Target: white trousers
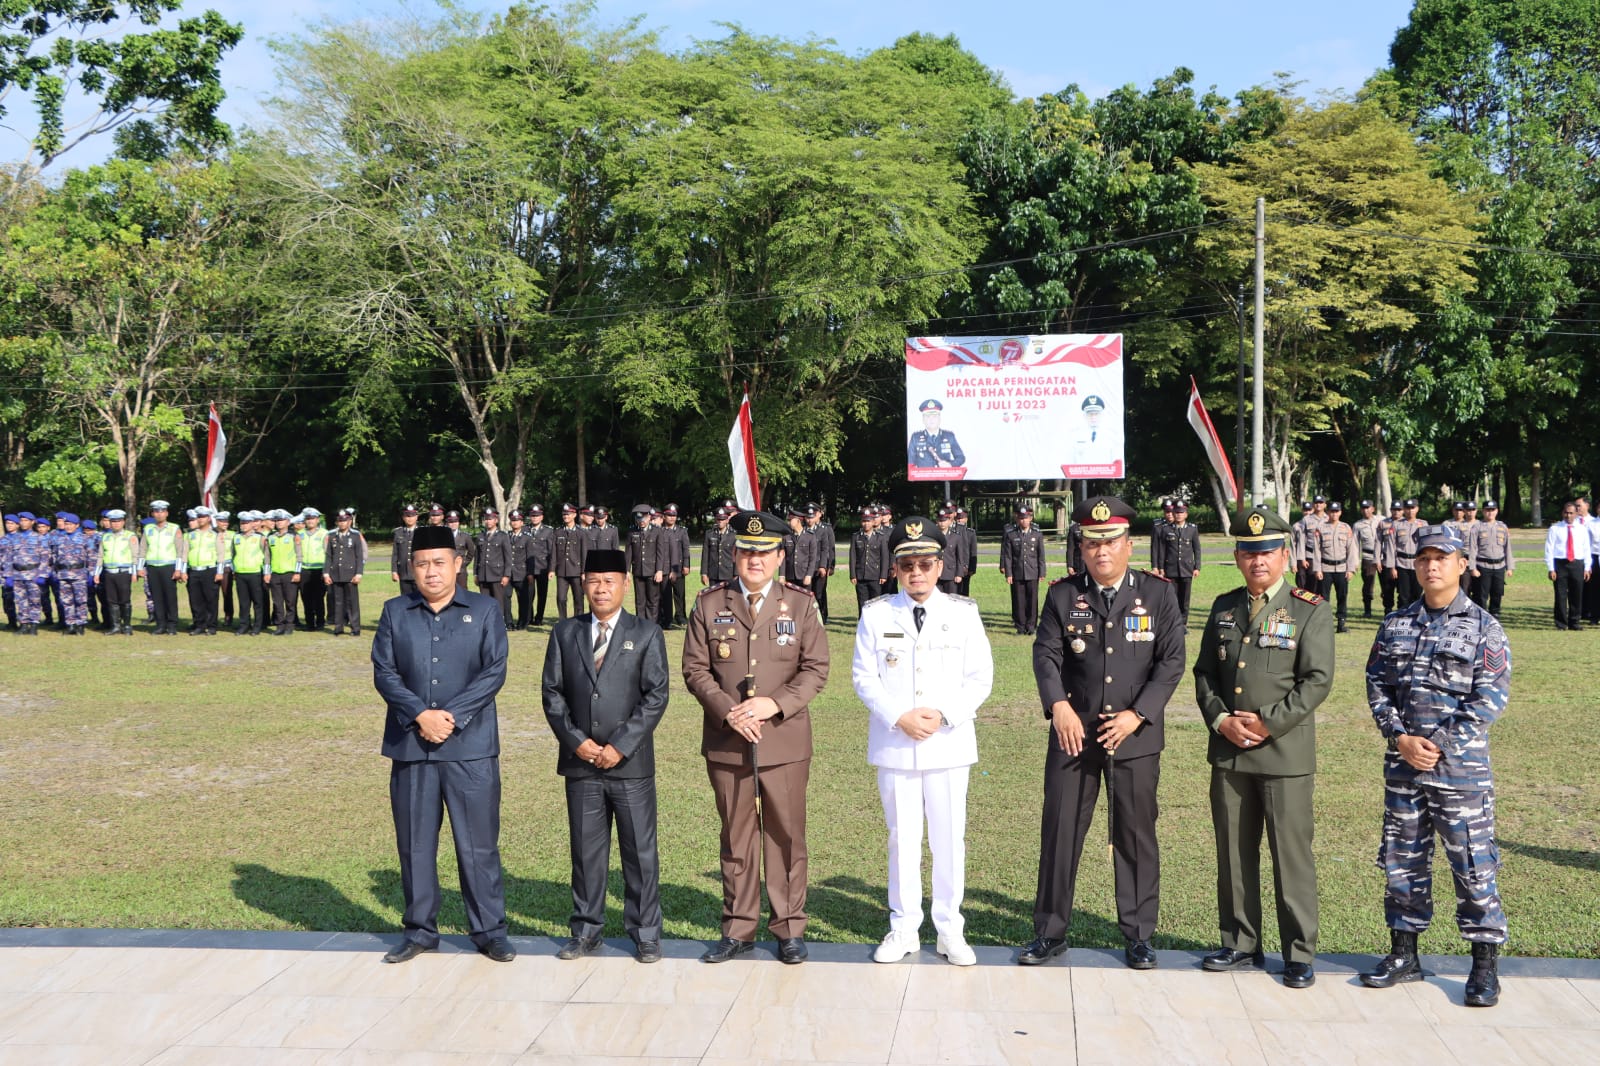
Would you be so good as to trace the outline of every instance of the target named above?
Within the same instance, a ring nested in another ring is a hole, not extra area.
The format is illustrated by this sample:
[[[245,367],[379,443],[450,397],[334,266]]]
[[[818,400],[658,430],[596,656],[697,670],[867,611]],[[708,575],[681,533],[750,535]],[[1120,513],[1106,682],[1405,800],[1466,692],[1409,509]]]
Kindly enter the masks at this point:
[[[969,766],[944,769],[919,771],[878,768],[878,784],[888,830],[888,898],[891,928],[897,932],[918,933],[923,922],[922,897],[922,847],[924,816],[932,859],[932,921],[938,934],[961,937],[965,926],[959,909],[964,895],[965,832]]]

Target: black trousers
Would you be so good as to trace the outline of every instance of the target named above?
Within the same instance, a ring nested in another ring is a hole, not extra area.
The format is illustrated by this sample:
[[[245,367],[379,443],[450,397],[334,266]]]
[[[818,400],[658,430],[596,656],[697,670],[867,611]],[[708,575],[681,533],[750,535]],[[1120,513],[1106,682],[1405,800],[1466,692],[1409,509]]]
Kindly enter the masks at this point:
[[[958,583],[955,579],[941,579],[936,583],[939,591],[946,594],[956,594]]]
[[[398,583],[401,595],[407,595],[417,591],[416,582],[410,578],[401,578]]]
[[[1583,586],[1583,606],[1582,615],[1584,619],[1592,624],[1600,624],[1600,587],[1595,586],[1593,582],[1600,579],[1600,557],[1591,556],[1591,581]]]
[[[549,582],[549,572],[541,572],[529,576],[528,580],[534,607],[532,625],[544,625]]]
[[[1478,576],[1473,579],[1475,602],[1498,618],[1501,608],[1505,585],[1506,572],[1504,567],[1494,568],[1480,566]]]
[[[351,581],[335,581],[327,588],[330,594],[332,615],[331,626],[336,633],[348,626],[352,633],[359,634],[361,625],[359,591],[360,585]]]
[[[526,628],[531,619],[530,606],[530,580],[526,575],[520,579],[513,576],[509,589],[507,619],[508,628]]]
[[[158,632],[170,627],[175,628],[179,621],[175,574],[175,564],[147,564],[146,569],[154,608],[155,624]]]
[[[187,592],[192,621],[192,629],[196,631],[214,631],[216,627],[219,592],[216,566],[200,569],[190,569],[187,576]]]
[[[828,578],[826,574],[820,571],[813,575],[812,590],[823,622],[827,623],[829,616],[829,610],[827,594]]]
[[[296,575],[289,573],[275,573],[270,578],[273,613],[273,621],[276,626],[283,627],[291,626],[295,619],[299,585],[293,580]]]
[[[503,584],[498,580],[487,583],[478,583],[478,589],[479,593],[493,598],[498,605],[504,620],[509,621],[509,585]]]
[[[87,609],[91,623],[98,625],[101,617],[100,610],[104,603],[104,595],[99,583],[91,577],[87,591]]]
[[[238,632],[248,631],[260,633],[266,623],[267,609],[267,593],[263,573],[235,573],[234,580],[238,597]]]
[[[642,576],[634,575],[632,579],[635,615],[659,623],[662,609],[662,584],[655,581],[651,575]]]
[[[132,572],[103,571],[100,584],[105,593],[110,623],[117,624],[122,617],[116,608],[131,608]],[[128,620],[131,621],[131,609]]]
[[[1402,608],[1408,606],[1416,600],[1421,594],[1420,586],[1417,580],[1414,569],[1398,568],[1397,591],[1397,606]]]
[[[1180,610],[1180,615],[1184,620],[1186,627],[1191,600],[1193,578],[1192,575],[1187,577],[1178,576],[1169,578],[1173,586],[1178,599]]]
[[[1089,835],[1103,775],[1109,771],[1113,778],[1110,808],[1114,876],[1119,928],[1127,939],[1149,939],[1155,931],[1159,907],[1159,851],[1155,829],[1158,811],[1159,754],[1123,759],[1109,759],[1090,733],[1080,756],[1070,756],[1061,749],[1052,728],[1046,758],[1039,875],[1033,918],[1036,936],[1065,938],[1070,927],[1076,876],[1084,843]]]
[[[1314,572],[1309,561],[1302,561],[1296,563],[1295,574],[1295,581],[1296,587],[1309,591],[1315,591],[1317,583],[1314,577]]]
[[[234,581],[230,579],[225,579],[221,586],[220,597],[223,624],[231,626],[233,622],[235,613],[234,588]]]
[[[0,603],[3,603],[3,610],[9,625],[14,628],[19,624],[14,590],[11,585],[5,585],[0,595]]]
[[[556,597],[559,619],[565,620],[568,616],[568,600],[570,595],[573,615],[581,614],[585,610],[581,576],[565,577],[560,575],[556,579]]]
[[[969,573],[961,577],[958,584],[958,594],[965,596],[970,596],[970,587],[972,575]]]
[[[1583,560],[1566,561],[1557,559],[1555,566],[1554,595],[1555,626],[1558,630],[1579,629],[1585,588]]]
[[[390,795],[405,906],[403,923],[407,939],[431,948],[438,943],[437,915],[439,909],[438,848],[444,813],[448,811],[454,840],[462,895],[472,941],[480,947],[507,932],[502,869],[498,846],[500,823],[501,785],[497,757],[467,761],[395,762],[391,766]]]
[[[664,579],[665,587],[663,591],[663,613],[665,617],[662,627],[685,624],[687,620],[686,603],[686,573],[669,574]]]
[[[327,623],[327,600],[329,587],[324,580],[324,569],[320,567],[312,568],[303,568],[300,586],[305,625],[311,629],[320,629]]]
[[[1039,614],[1037,598],[1038,579],[1028,580],[1017,578],[1010,584],[1013,619],[1018,631],[1024,634],[1032,634],[1036,627]]]
[[[881,587],[874,579],[859,579],[854,586],[858,603],[858,616],[866,603],[877,596]]]
[[[635,941],[661,939],[660,867],[657,840],[657,804],[654,778],[615,778],[604,774],[590,777],[567,777],[565,783],[568,813],[573,909],[569,924],[573,936],[592,937],[603,932],[612,829],[615,822],[624,882],[624,928]]]
[[[1347,606],[1349,575],[1344,572],[1326,572],[1317,593],[1326,600],[1332,601],[1335,593],[1337,594],[1337,602],[1336,621],[1338,626],[1343,627],[1347,620]]]
[[[1380,568],[1379,577],[1383,609],[1384,613],[1388,614],[1395,608],[1398,592],[1398,576],[1392,577],[1388,568]]]
[[[1362,563],[1362,576],[1361,591],[1364,616],[1370,616],[1374,595],[1374,587],[1377,570],[1374,564]]]

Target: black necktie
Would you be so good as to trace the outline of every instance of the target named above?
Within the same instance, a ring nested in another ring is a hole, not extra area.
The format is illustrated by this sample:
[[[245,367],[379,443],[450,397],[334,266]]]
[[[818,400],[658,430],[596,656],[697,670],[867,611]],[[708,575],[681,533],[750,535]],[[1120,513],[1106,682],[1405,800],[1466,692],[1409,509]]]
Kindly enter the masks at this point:
[[[921,606],[916,606],[913,610],[914,623],[918,633],[922,630],[926,613],[925,607]]]
[[[1110,588],[1101,586],[1101,592],[1106,611],[1110,612],[1116,592],[1115,588]]]

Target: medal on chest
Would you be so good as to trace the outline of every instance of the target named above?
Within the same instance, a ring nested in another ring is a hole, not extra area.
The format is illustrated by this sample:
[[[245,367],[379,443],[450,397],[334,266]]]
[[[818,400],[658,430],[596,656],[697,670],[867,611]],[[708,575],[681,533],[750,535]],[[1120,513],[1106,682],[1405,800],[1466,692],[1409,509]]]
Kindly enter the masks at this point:
[[[1257,643],[1261,647],[1294,650],[1297,646],[1296,632],[1298,628],[1287,608],[1280,608],[1263,621]]]

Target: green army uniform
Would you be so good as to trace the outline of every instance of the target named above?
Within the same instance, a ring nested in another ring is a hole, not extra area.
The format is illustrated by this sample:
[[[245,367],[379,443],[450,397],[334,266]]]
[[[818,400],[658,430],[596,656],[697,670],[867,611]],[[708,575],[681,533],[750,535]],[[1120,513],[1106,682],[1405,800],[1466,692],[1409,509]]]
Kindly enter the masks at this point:
[[[1315,710],[1331,690],[1335,650],[1333,616],[1325,600],[1280,578],[1252,614],[1251,597],[1244,586],[1217,597],[1209,613],[1194,670],[1197,702],[1210,731],[1207,757],[1212,767],[1211,804],[1217,843],[1219,924],[1223,948],[1257,956],[1261,953],[1260,842],[1264,827],[1274,860],[1276,902],[1282,953],[1286,963],[1313,963],[1318,925],[1317,880],[1312,848],[1314,834]],[[1257,712],[1270,736],[1256,746],[1240,747],[1219,732],[1219,724],[1234,710]],[[1256,524],[1257,509],[1235,521],[1234,535],[1259,525],[1258,533],[1289,525],[1275,514]]]

